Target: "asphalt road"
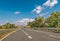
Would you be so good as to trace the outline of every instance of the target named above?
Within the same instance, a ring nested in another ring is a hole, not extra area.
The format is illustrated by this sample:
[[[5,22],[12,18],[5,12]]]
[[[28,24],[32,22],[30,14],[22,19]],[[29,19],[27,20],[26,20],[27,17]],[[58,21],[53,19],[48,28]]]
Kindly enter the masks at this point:
[[[19,29],[19,30],[13,33],[1,41],[60,41],[60,34],[52,33],[51,32],[49,33],[50,32],[38,31],[27,29]]]

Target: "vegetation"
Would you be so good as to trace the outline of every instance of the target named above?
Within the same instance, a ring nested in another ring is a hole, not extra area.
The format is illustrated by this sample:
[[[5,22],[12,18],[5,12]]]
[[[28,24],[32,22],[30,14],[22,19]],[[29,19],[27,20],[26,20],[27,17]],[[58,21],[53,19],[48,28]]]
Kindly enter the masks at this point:
[[[1,39],[10,33],[16,30],[11,29],[13,30],[9,30],[5,29],[6,30],[0,30],[0,39]]]
[[[28,27],[29,25],[32,29],[34,27],[39,28],[43,28],[47,27],[54,28],[60,28],[60,12],[53,12],[48,18],[40,17],[35,18],[35,21],[31,22],[28,23]]]
[[[1,29],[8,29],[17,28],[17,26],[15,26],[15,24],[6,23],[5,25],[1,25],[0,28]]]
[[[1,39],[10,33],[14,31],[19,27],[14,25],[16,24],[12,24],[8,22],[9,23],[3,24],[5,25],[0,25],[0,39]]]
[[[6,24],[0,26],[0,39],[1,39],[10,33],[16,30],[16,29],[13,28],[18,28],[18,26],[15,26],[15,24],[6,23]]]

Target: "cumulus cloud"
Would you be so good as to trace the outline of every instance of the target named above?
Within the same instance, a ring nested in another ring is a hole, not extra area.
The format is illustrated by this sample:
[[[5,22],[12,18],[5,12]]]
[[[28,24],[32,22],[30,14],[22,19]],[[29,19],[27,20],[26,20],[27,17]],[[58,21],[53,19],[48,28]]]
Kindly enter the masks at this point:
[[[25,18],[21,20],[17,20],[17,23],[21,25],[27,25],[28,22],[31,22],[35,20],[33,19]]]
[[[36,8],[32,10],[32,12],[36,12],[38,14],[42,13],[40,12],[42,11],[47,7],[51,7],[55,6],[58,2],[57,0],[47,0],[46,2],[41,5],[43,6],[40,6],[40,5],[36,7]]]
[[[42,5],[52,7],[56,4],[59,2],[56,0],[54,0],[50,1],[52,0],[48,0]]]
[[[17,12],[19,11],[15,12],[13,13],[15,14],[20,14],[22,12]]]
[[[32,11],[35,12],[38,14],[41,12],[42,8],[41,6],[38,6]]]

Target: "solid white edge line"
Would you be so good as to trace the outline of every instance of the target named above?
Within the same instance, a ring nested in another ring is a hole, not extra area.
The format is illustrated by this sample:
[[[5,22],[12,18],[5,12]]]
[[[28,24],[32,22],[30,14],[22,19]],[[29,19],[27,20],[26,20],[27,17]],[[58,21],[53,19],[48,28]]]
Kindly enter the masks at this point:
[[[7,35],[1,39],[0,40],[1,41],[13,33],[17,31],[16,30],[12,32]]]

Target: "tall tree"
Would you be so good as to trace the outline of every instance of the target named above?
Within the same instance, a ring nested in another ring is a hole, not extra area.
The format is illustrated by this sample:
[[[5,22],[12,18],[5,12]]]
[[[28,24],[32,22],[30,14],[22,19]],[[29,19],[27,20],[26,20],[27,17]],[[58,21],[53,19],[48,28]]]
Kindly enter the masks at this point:
[[[57,27],[60,20],[59,15],[60,17],[60,12],[53,12],[48,19],[50,19],[48,21],[50,22],[48,24],[52,27]]]
[[[36,20],[36,23],[40,26],[38,27],[43,27],[44,25],[43,26],[45,19],[44,21],[44,17],[38,17],[34,20]]]

